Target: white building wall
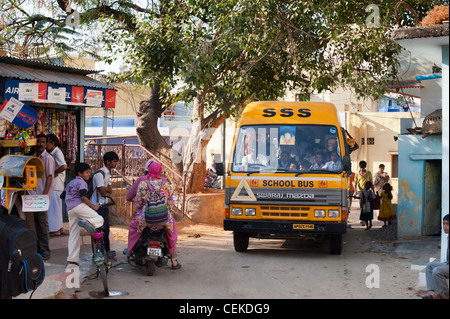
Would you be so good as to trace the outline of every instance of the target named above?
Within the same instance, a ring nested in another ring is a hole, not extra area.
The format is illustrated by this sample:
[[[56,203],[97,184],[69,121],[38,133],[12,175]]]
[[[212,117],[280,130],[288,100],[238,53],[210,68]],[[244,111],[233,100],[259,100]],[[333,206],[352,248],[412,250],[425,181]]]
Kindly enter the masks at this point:
[[[421,99],[421,111],[422,109],[421,117],[425,117],[429,114],[438,109],[442,109],[442,79],[431,79],[422,81],[422,87],[420,91]]]

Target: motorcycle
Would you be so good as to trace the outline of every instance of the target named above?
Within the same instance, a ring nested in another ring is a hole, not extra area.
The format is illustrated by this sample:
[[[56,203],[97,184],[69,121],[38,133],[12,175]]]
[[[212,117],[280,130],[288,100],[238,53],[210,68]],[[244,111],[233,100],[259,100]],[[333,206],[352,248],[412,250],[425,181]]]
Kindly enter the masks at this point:
[[[204,183],[204,187],[207,188],[214,188],[218,189],[221,188],[219,176],[217,174],[214,168],[211,168],[207,170]]]
[[[130,255],[127,254],[126,249],[124,253],[127,257],[128,263],[134,262],[138,266],[144,266],[146,270],[146,276],[153,276],[155,269],[167,265],[169,259],[167,242],[165,238],[165,229],[163,228],[159,230],[151,230],[150,228],[146,227]]]

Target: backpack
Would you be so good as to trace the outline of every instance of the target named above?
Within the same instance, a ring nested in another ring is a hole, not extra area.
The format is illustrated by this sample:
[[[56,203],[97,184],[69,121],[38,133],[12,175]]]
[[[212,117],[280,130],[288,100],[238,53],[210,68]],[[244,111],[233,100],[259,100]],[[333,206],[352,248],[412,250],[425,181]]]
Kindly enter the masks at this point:
[[[97,173],[101,173],[104,179],[105,175],[105,172],[103,170],[99,169],[93,174],[91,174],[87,183],[88,184],[88,188],[87,197],[90,199],[92,196],[94,192],[93,183],[93,178]]]
[[[362,204],[362,208],[363,208],[362,212],[365,213],[371,213],[373,210],[373,203],[371,200],[371,194],[374,194],[370,191],[369,191],[366,196],[365,192],[362,192],[363,199]],[[368,197],[368,198],[365,197],[369,196]]]
[[[150,190],[147,194],[144,210],[145,217],[144,218],[147,225],[165,225],[168,220],[168,208],[165,197],[161,193],[160,189],[155,189],[148,180],[147,182],[148,186],[149,186]]]
[[[0,299],[11,298],[30,291],[34,292],[43,283],[45,276],[44,262],[41,255],[37,251],[37,240],[34,231],[28,228],[25,221],[15,215],[6,214],[0,211]]]

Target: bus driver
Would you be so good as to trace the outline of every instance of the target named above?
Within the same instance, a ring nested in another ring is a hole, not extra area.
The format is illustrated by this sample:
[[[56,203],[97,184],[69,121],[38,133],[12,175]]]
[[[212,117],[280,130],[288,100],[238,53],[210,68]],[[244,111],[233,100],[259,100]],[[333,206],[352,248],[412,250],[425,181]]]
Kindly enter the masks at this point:
[[[267,166],[269,162],[269,161],[266,155],[256,153],[256,147],[255,143],[250,143],[249,147],[248,148],[248,153],[247,155],[243,157],[242,163],[244,167],[248,167],[249,164],[257,164]]]

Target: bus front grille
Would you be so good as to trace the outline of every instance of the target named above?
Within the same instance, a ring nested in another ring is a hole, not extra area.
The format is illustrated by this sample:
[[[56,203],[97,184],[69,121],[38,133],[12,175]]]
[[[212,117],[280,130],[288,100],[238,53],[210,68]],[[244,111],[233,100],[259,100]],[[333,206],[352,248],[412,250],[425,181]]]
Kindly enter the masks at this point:
[[[287,218],[307,218],[309,214],[310,208],[310,207],[288,206],[261,206],[261,213],[263,217],[274,217],[278,218],[282,217]]]

